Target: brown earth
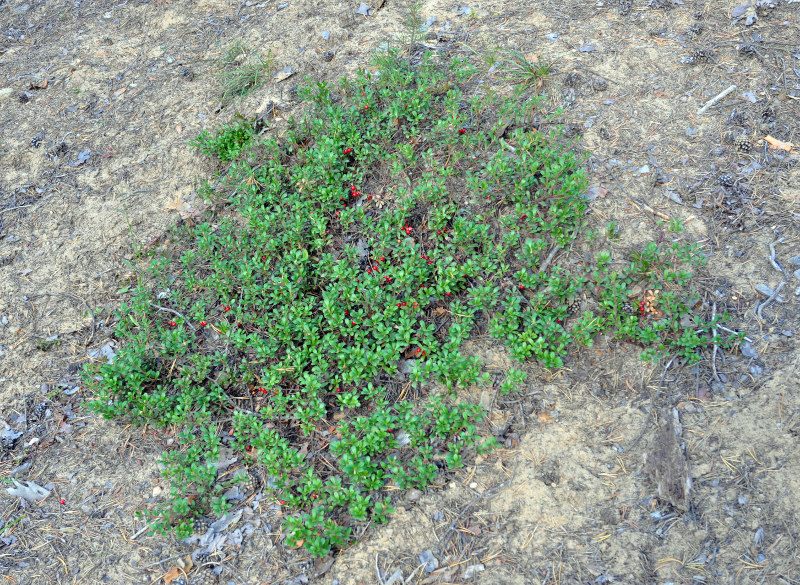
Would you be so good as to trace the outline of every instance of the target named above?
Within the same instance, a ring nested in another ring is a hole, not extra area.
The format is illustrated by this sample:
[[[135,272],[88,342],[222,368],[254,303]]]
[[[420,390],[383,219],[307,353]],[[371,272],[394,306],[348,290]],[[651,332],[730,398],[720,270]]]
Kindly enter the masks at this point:
[[[796,2],[760,0],[746,12],[734,1],[569,2],[456,2],[427,0],[422,18],[434,17],[426,42],[458,54],[490,54],[497,45],[556,63],[544,89],[570,134],[580,134],[592,180],[591,225],[599,230],[616,221],[619,249],[674,237],[665,227],[677,217],[710,256],[701,285],[706,303],[732,315],[727,327],[745,332],[751,341],[734,353],[718,351],[693,368],[640,362],[637,348],[602,340],[557,372],[535,371],[527,391],[506,403],[480,388],[469,391],[490,410],[486,429],[505,439],[505,446],[423,494],[408,494],[387,526],[370,526],[361,542],[328,561],[315,562],[280,545],[279,521],[265,508],[261,527],[205,562],[221,571],[220,584],[301,583],[319,576],[320,583],[633,583],[799,583],[800,395],[798,391],[798,282],[791,259],[799,254],[799,150],[770,150],[762,137],[797,143],[800,114],[800,30]],[[273,100],[284,118],[298,110],[289,88],[305,76],[330,80],[369,65],[370,52],[404,34],[404,2],[373,0],[370,16],[356,15],[357,2],[296,0],[259,2],[129,0],[60,2],[0,0],[0,419],[24,433],[10,450],[0,450],[0,480],[34,481],[52,492],[44,501],[32,505],[0,488],[0,574],[10,583],[155,583],[184,562],[192,548],[172,538],[147,535],[135,512],[163,496],[157,460],[172,441],[168,435],[100,420],[82,410],[77,366],[107,341],[119,289],[136,276],[126,258],[197,208],[196,185],[211,166],[186,144],[202,129],[261,112]],[[217,59],[236,39],[273,56],[277,67],[293,66],[294,77],[272,82],[221,110]],[[479,337],[469,347],[501,370],[509,360],[493,341]],[[755,287],[785,282],[780,299],[755,314],[765,295]],[[700,115],[698,109],[732,83],[737,89]]]

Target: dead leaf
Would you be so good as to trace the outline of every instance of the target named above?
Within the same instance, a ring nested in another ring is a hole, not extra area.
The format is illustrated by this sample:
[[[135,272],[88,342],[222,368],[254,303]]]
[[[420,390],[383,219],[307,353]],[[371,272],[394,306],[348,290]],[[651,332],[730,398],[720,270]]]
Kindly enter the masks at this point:
[[[654,90],[654,94],[659,97],[665,98],[669,98],[670,96],[667,94],[659,90]]]
[[[555,419],[550,415],[544,412],[543,412],[539,414],[538,418],[540,423],[547,424],[552,423]]]
[[[48,82],[47,78],[37,82],[31,82],[29,86],[29,88],[34,90],[37,89],[44,89],[48,86]]]
[[[434,315],[439,316],[441,316],[449,313],[450,312],[446,309],[442,307],[437,307],[433,309],[433,311]]]
[[[12,497],[20,497],[32,503],[36,503],[46,498],[50,495],[50,491],[31,481],[26,481],[27,486],[22,484],[12,478],[12,482],[15,487],[5,489]]]
[[[791,143],[781,141],[770,136],[767,136],[763,139],[770,144],[770,149],[778,149],[783,150],[789,152],[793,152],[792,149],[794,145]]]
[[[171,569],[162,577],[165,583],[165,585],[169,585],[172,581],[178,580],[186,574],[186,570],[176,566]]]

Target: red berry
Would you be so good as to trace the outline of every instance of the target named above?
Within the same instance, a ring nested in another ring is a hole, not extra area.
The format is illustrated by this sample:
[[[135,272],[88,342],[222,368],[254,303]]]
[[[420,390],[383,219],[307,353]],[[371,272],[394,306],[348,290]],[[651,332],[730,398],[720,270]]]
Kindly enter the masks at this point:
[[[66,500],[62,498],[61,500],[60,498],[60,503],[61,505],[65,505],[66,504]]]
[[[207,322],[204,320],[200,322],[200,326],[203,327],[207,326]]]
[[[169,321],[169,325],[173,327],[174,327],[178,324],[174,321]]]
[[[461,128],[460,130],[459,128],[459,133],[462,134],[463,134],[467,131],[466,130],[465,128]]]
[[[525,288],[525,286],[523,285],[521,285],[519,286],[520,290],[524,290]]]
[[[453,293],[449,292],[446,292],[445,295],[447,296],[449,296]]]

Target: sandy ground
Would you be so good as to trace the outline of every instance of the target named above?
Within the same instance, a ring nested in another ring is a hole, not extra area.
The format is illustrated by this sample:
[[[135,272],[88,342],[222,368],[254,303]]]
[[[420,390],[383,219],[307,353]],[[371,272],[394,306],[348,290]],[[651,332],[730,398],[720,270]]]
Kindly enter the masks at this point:
[[[493,404],[486,432],[502,433],[507,445],[423,493],[405,495],[388,525],[369,528],[361,542],[329,560],[313,561],[280,545],[279,519],[264,515],[263,528],[189,576],[222,583],[389,583],[397,571],[407,583],[798,583],[800,397],[798,393],[798,265],[798,146],[792,151],[768,149],[762,137],[799,143],[800,77],[799,5],[780,0],[742,7],[737,2],[653,0],[647,3],[471,2],[427,1],[422,6],[430,45],[447,43],[453,53],[489,55],[498,46],[538,55],[556,65],[544,89],[570,134],[580,135],[592,179],[592,226],[617,222],[620,250],[667,236],[664,224],[677,217],[711,256],[700,286],[706,302],[732,314],[728,326],[746,333],[750,341],[734,353],[720,352],[691,369],[639,362],[638,348],[600,342],[556,373],[534,369],[529,389],[512,401]],[[99,419],[83,411],[77,367],[106,342],[119,290],[136,275],[126,259],[200,205],[195,188],[212,167],[186,144],[201,130],[229,121],[236,114],[255,116],[272,100],[285,118],[298,108],[289,89],[304,77],[335,79],[369,63],[370,52],[402,36],[405,6],[400,0],[373,1],[370,15],[357,15],[358,2],[93,1],[0,0],[0,419],[21,436],[0,453],[0,482],[33,481],[51,493],[34,506],[0,488],[0,573],[11,583],[155,583],[192,551],[174,538],[147,535],[135,513],[162,497],[157,460],[172,441],[168,435]],[[224,47],[239,39],[297,72],[221,109],[217,61]],[[491,340],[475,339],[470,348],[494,364],[508,361]],[[780,300],[754,314],[765,295],[755,288],[785,282]],[[735,90],[701,115],[700,106],[733,83]]]

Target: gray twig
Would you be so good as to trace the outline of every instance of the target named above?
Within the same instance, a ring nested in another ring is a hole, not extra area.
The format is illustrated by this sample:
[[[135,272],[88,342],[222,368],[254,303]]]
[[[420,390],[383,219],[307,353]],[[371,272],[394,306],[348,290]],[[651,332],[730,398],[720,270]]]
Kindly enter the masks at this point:
[[[7,212],[15,210],[32,206],[34,204],[25,204],[27,205],[22,205],[1,210],[0,211],[0,215],[1,215]]]
[[[188,319],[178,311],[165,307],[158,306],[151,302],[148,302],[148,305],[159,310],[169,312],[183,319],[186,324],[195,332],[197,331],[195,327],[190,323]]]
[[[777,271],[781,272],[785,276],[786,274],[784,270],[776,260],[776,255],[775,244],[783,243],[785,238],[780,238],[777,242],[771,243],[769,245],[770,254],[768,258],[771,264]]]
[[[775,301],[779,293],[783,287],[787,283],[784,281],[778,284],[778,285],[771,295],[756,308],[756,314],[759,319],[763,319],[762,315],[761,313],[763,309],[767,307]]]
[[[730,333],[738,335],[740,332],[731,329],[724,326],[720,324],[717,325],[718,328]],[[748,342],[752,343],[754,341],[745,335],[743,339]]]
[[[697,111],[697,115],[701,115],[724,98],[738,87],[735,84],[730,86],[708,101]]]
[[[712,327],[713,344],[712,357],[712,370],[714,378],[716,381],[721,383],[721,381],[716,368],[716,358],[718,347],[716,341],[718,334],[717,330],[717,326],[715,323]],[[714,323],[716,316],[716,303],[714,302],[712,306],[712,323]]]

